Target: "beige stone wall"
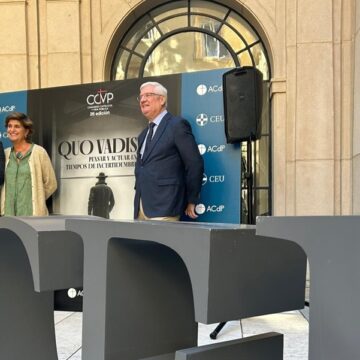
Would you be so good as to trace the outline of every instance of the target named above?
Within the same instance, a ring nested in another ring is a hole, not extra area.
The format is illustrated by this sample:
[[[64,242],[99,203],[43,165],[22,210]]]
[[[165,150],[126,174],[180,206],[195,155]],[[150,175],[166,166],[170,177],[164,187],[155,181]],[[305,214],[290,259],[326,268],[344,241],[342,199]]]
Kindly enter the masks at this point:
[[[286,121],[276,118],[282,113],[274,111],[274,190],[279,186],[279,190],[274,192],[274,215],[327,215],[350,214],[352,210],[352,179],[351,175],[352,151],[352,111],[353,67],[354,59],[352,54],[353,46],[352,41],[353,27],[352,16],[355,2],[338,0],[331,1],[290,0],[286,2],[286,96],[285,105],[274,105],[286,109]],[[281,121],[281,130],[277,131],[277,125]],[[286,140],[280,139],[284,132]]]
[[[355,1],[349,0],[287,0],[271,1],[248,0],[242,2],[260,25],[272,57],[272,82],[273,148],[273,215],[342,215],[351,214],[353,210],[353,166],[353,135],[354,39],[354,23]]]
[[[6,91],[20,89],[26,89],[29,85],[29,79],[31,75],[29,73],[30,68],[29,59],[29,50],[26,25],[27,21],[26,1],[7,1],[9,2],[0,1],[0,39],[1,43],[0,50],[0,91]]]
[[[0,0],[0,23],[8,25],[0,27],[0,38],[1,42],[0,53],[0,92],[28,89],[32,89],[102,81],[109,78],[109,73],[104,70],[111,40],[117,28],[138,1],[122,0]]]
[[[355,64],[354,87],[354,117],[353,140],[353,209],[353,213],[359,215],[360,213],[360,0],[356,0],[356,9],[355,13],[356,15],[355,38]]]
[[[337,146],[338,152],[336,155],[336,166],[335,177],[338,191],[335,198],[337,206],[336,210],[336,214],[347,215],[353,213],[353,171],[352,167],[353,147],[353,123],[354,119],[353,115],[354,97],[354,64],[356,64],[354,54],[355,6],[355,1],[348,0],[337,2],[343,7],[339,17],[341,21],[339,25],[340,43],[336,47],[336,58],[340,59],[336,63],[335,72],[340,74],[340,86],[336,86],[337,82],[335,83],[336,97],[336,116],[341,120],[337,123],[336,132],[339,146]]]
[[[237,9],[248,18],[261,34],[269,52],[272,70],[272,82],[271,86],[273,127],[273,214],[278,215],[329,215],[359,213],[360,209],[360,65],[360,0],[238,0]],[[127,27],[148,8],[166,1],[159,0],[0,0],[0,92],[102,81],[109,80],[111,61],[116,49],[116,43]],[[223,0],[228,6],[232,0]]]

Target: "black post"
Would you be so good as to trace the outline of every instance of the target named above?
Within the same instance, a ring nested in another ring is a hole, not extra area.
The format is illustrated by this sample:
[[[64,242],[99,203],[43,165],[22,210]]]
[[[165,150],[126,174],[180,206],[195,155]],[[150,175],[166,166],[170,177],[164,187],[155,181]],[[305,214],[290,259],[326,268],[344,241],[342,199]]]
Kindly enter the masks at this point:
[[[248,214],[248,224],[254,224],[255,222],[254,216],[253,195],[253,168],[252,163],[253,159],[252,154],[252,144],[251,139],[247,140],[247,171],[246,175],[247,183],[248,194],[247,198]]]

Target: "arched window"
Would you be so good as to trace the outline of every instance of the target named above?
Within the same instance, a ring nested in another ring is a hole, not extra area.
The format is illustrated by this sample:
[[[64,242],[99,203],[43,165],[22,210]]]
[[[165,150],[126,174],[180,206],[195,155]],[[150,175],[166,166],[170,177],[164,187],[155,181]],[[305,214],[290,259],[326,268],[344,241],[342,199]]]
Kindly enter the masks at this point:
[[[111,67],[111,79],[116,80],[127,79],[206,70],[244,66],[254,66],[262,72],[264,81],[268,83],[270,76],[270,70],[268,58],[263,42],[256,31],[242,15],[229,7],[216,1],[194,0],[173,0],[152,9],[137,20],[132,25],[120,41]],[[253,175],[252,184],[251,205],[254,211],[248,221],[253,224],[256,215],[271,214],[270,138],[270,112],[266,110],[262,120],[262,136],[260,140],[253,143],[251,147],[251,157],[248,156],[249,148],[244,143],[242,156],[246,160],[251,159],[252,164],[248,164]],[[242,186],[243,197],[246,201],[249,197],[247,179],[244,179]]]
[[[112,67],[112,79],[116,80],[152,76],[239,66],[255,66],[262,72],[265,80],[269,80],[269,69],[267,57],[263,44],[257,33],[242,16],[229,8],[212,1],[179,0],[167,3],[148,12],[135,23],[120,42]]]

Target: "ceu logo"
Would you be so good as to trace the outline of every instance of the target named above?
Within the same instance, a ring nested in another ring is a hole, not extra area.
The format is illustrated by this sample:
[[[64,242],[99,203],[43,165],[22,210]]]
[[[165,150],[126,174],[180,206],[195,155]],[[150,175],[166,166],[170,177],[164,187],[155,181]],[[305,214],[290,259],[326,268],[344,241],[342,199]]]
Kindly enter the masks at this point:
[[[196,90],[198,95],[202,96],[206,94],[207,92],[207,86],[203,84],[199,84],[201,85],[198,85]]]
[[[207,183],[208,179],[206,174],[203,174],[202,183],[203,186]]]
[[[199,114],[196,118],[196,122],[198,126],[205,126],[208,122],[208,116],[206,114],[203,113]]]
[[[92,106],[93,105],[107,105],[113,100],[114,96],[114,94],[113,93],[103,89],[99,89],[96,94],[91,94],[87,96],[86,100],[88,105]]]
[[[209,178],[209,182],[212,183],[221,183],[225,182],[225,175],[211,175]]]
[[[200,154],[203,155],[206,153],[206,146],[203,144],[199,144],[198,147]]]
[[[205,205],[203,204],[198,204],[197,206],[196,204],[195,210],[198,215],[201,215],[205,213],[206,209]]]

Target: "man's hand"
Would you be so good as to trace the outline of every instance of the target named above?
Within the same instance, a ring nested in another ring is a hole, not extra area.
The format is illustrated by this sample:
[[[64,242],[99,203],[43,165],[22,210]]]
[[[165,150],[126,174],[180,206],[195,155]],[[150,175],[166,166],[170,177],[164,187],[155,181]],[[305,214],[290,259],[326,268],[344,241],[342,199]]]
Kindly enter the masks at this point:
[[[185,214],[189,217],[193,219],[196,219],[198,216],[195,211],[195,204],[189,203],[186,208],[185,210]]]

